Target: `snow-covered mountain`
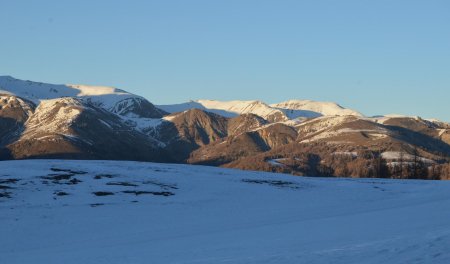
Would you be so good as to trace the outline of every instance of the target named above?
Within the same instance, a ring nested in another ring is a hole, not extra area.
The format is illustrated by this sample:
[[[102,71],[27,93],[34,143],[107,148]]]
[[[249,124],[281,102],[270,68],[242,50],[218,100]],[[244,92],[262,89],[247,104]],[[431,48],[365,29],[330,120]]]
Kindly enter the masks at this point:
[[[246,114],[254,114],[262,117],[272,122],[286,121],[288,119],[282,111],[275,109],[271,107],[265,103],[260,101],[228,101],[206,100],[197,100],[185,103],[172,105],[158,105],[157,107],[167,112],[171,113],[180,112],[195,108],[211,112],[227,117],[235,117],[239,115]]]
[[[78,98],[84,101],[89,102],[112,112],[122,115],[126,115],[144,117],[161,117],[164,113],[152,105],[144,98],[113,87],[81,85],[57,85],[16,79],[10,76],[0,76],[0,94],[11,95],[28,100],[37,105],[42,101],[66,97]]]
[[[294,100],[272,105],[259,101],[227,101],[201,100],[175,105],[163,105],[158,108],[144,98],[116,88],[81,85],[56,85],[20,80],[4,76],[0,78],[0,159],[49,158],[138,160],[202,164],[268,171],[280,171],[302,175],[347,176],[352,173],[349,168],[337,168],[354,162],[353,169],[360,165],[370,169],[374,157],[388,157],[379,154],[385,152],[404,153],[403,157],[408,157],[418,151],[429,167],[436,165],[442,178],[446,178],[444,163],[450,161],[450,124],[418,117],[391,116],[365,117],[357,111],[345,108],[335,103]],[[335,153],[352,153],[352,159],[337,163]],[[374,171],[367,170],[355,176],[373,177]],[[398,172],[394,170],[384,177],[393,177]],[[420,177],[441,178],[433,174]],[[406,173],[395,177],[412,177]],[[396,160],[391,159],[389,164],[395,164]]]
[[[0,76],[0,158],[5,159],[14,159],[48,157],[117,159],[148,160],[158,159],[162,161],[169,161],[161,148],[165,144],[142,133],[137,123],[131,121],[137,119],[144,123],[151,124],[156,122],[147,122],[148,119],[158,119],[167,113],[159,109],[142,97],[111,87],[79,85],[57,85],[28,81],[23,81],[7,76]]]
[[[363,115],[356,111],[349,109],[343,107],[336,103],[332,102],[320,102],[308,100],[291,100],[284,102],[270,105],[270,106],[278,109],[283,110],[290,119],[294,119],[299,117],[303,117],[312,118],[322,116],[355,116],[362,117]]]
[[[315,264],[382,263],[422,263],[445,264],[450,262],[450,181],[406,181],[379,179],[339,179],[296,177],[280,174],[241,171],[210,167],[115,161],[28,160],[28,161],[0,161],[0,262],[10,264],[60,263],[73,264],[209,263],[286,264],[311,263]]]
[[[180,112],[195,108],[204,110],[228,117],[233,117],[244,114],[254,114],[265,118],[266,120],[279,122],[301,118],[313,118],[321,116],[342,116],[349,115],[362,117],[362,114],[353,110],[344,108],[336,103],[328,102],[319,102],[307,100],[292,100],[276,104],[269,105],[260,101],[228,101],[206,100],[197,100],[182,104],[168,105],[159,105],[158,107],[170,113]]]

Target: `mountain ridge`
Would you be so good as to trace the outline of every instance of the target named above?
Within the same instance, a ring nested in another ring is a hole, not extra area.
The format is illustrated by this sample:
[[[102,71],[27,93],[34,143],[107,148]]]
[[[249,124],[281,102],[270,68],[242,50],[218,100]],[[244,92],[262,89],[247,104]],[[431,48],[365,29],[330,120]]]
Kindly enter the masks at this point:
[[[436,168],[445,172],[445,163],[450,161],[450,125],[442,121],[395,115],[367,117],[357,111],[343,107],[334,102],[317,102],[309,100],[292,100],[270,105],[258,100],[248,101],[236,101],[199,100],[177,105],[154,105],[143,97],[112,87],[80,85],[56,85],[26,81],[0,76],[0,159],[48,158],[95,159],[119,159],[200,164],[272,171],[315,176],[343,176],[356,175],[349,166],[371,167],[377,159],[383,159],[389,170],[389,177],[411,177],[396,172],[400,156],[405,157],[418,156],[427,163],[420,165],[429,170]],[[381,171],[369,171],[361,172],[361,177],[381,176]],[[405,159],[400,167],[410,167],[411,160]]]
[[[332,115],[336,115],[340,116],[345,115],[353,115],[363,117],[363,115],[357,111],[345,108],[334,102],[322,102],[307,100],[291,100],[275,104],[268,104],[258,100],[241,101],[241,100],[226,101],[210,100],[196,100],[185,103],[170,105],[158,105],[158,107],[169,113],[181,112],[190,109],[195,108],[208,111],[228,117],[234,117],[238,115],[250,113],[258,115],[272,122],[279,122],[297,119],[301,119]]]

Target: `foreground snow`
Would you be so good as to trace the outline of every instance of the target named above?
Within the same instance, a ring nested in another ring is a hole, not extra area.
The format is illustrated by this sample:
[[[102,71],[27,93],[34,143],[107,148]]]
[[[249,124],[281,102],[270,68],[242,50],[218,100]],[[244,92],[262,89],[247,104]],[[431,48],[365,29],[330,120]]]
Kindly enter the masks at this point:
[[[450,182],[303,178],[257,172],[247,172],[208,167],[130,162],[100,161],[41,161],[14,161],[0,162],[0,224],[0,263],[250,263],[450,263]]]

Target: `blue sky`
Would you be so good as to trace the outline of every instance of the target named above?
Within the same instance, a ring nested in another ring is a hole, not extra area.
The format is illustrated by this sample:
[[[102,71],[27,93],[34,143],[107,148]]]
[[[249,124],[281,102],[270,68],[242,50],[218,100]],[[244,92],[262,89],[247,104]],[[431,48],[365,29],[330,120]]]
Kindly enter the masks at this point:
[[[156,104],[178,103],[192,99],[257,99],[272,103],[294,98],[333,101],[370,115],[394,113],[432,117],[450,121],[450,0],[312,0],[308,1],[266,0],[150,1],[90,1],[42,0],[38,1],[4,0],[0,2],[0,75],[10,75],[19,78],[54,83],[77,83],[115,86],[144,96]]]

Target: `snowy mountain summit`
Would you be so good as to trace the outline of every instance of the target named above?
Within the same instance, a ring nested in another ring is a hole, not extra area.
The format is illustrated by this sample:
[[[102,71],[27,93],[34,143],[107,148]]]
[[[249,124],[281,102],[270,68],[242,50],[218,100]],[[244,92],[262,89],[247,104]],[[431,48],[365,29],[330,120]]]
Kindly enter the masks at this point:
[[[254,114],[262,117],[272,122],[277,122],[290,120],[300,118],[310,118],[322,116],[339,116],[350,115],[362,117],[363,115],[356,111],[342,107],[336,103],[328,102],[319,102],[308,100],[292,100],[280,103],[270,105],[258,100],[248,101],[240,101],[196,100],[185,103],[170,105],[159,105],[158,108],[170,113],[180,112],[192,109],[199,109],[211,112],[227,117],[234,117],[244,114]],[[57,85],[16,79],[10,76],[0,76],[0,94],[12,95],[32,102],[37,105],[41,102],[47,100],[65,97],[75,97],[92,103],[105,109],[120,115],[128,115],[132,111],[127,111],[127,107],[145,104],[147,101],[142,97],[113,87],[70,84],[63,84]],[[138,114],[134,113],[134,116],[152,117],[142,113]]]
[[[18,96],[33,102],[38,103],[43,100],[65,97],[75,97],[96,99],[105,105],[110,105],[114,103],[114,101],[118,101],[124,98],[133,97],[133,95],[122,90],[113,87],[81,85],[69,85],[71,84],[62,85],[48,84],[39,82],[27,81],[16,79],[10,76],[0,76],[0,93],[8,94]],[[115,100],[111,100],[108,102],[104,97],[113,98],[118,98]]]
[[[270,121],[275,122],[286,121],[301,118],[313,118],[323,116],[347,116],[345,115],[362,117],[363,115],[356,111],[342,107],[336,103],[330,102],[319,102],[308,100],[292,100],[280,103],[270,105],[260,101],[241,101],[237,100],[233,101],[201,100],[197,100],[186,103],[171,105],[159,105],[158,107],[170,113],[185,111],[189,109],[197,108],[229,117],[234,117],[239,115],[251,113],[262,117]]]
[[[300,117],[310,117],[308,118],[323,116],[354,116],[363,117],[362,114],[354,110],[345,108],[336,103],[332,102],[320,102],[308,100],[290,100],[280,103],[276,104],[272,104],[271,107],[283,110],[287,114],[290,119],[294,119]]]
[[[11,95],[30,101],[37,105],[44,101],[66,97],[70,97],[77,98],[118,114],[140,116],[140,107],[152,108],[149,104],[147,100],[142,97],[130,93],[113,87],[67,84],[63,84],[57,85],[16,79],[10,76],[0,76],[0,94]],[[160,115],[153,113],[145,113],[142,117],[155,117]],[[156,109],[145,109],[154,111]]]

